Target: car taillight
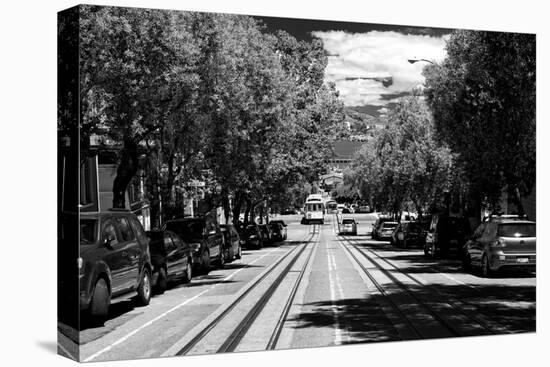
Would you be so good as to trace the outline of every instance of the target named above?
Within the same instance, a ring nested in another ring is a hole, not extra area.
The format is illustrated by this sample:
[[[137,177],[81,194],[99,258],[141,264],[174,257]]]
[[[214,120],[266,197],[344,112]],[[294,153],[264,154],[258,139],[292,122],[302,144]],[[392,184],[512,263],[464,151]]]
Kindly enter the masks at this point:
[[[497,240],[490,242],[489,246],[492,248],[495,248],[506,247],[506,244],[500,240]]]
[[[82,269],[83,264],[83,260],[80,256],[78,259],[77,257],[77,265],[79,270]]]

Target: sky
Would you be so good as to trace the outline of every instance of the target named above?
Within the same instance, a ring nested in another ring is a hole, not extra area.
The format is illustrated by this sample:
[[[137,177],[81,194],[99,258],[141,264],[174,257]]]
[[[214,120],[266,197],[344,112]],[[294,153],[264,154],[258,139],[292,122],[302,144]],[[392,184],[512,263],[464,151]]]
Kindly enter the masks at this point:
[[[345,105],[374,116],[380,116],[393,107],[399,98],[410,93],[412,89],[423,86],[424,78],[421,74],[425,62],[410,63],[406,61],[413,58],[440,61],[445,57],[445,41],[452,30],[448,29],[375,24],[269,17],[255,17],[264,23],[267,31],[284,30],[301,40],[309,41],[314,37],[321,39],[329,57],[325,73],[325,80],[334,82]]]

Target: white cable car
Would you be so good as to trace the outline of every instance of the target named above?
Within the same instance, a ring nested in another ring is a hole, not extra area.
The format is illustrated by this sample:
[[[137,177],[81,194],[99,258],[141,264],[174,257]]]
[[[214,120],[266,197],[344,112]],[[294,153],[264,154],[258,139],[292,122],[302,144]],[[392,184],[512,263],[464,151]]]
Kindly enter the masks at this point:
[[[322,195],[318,194],[310,194],[306,200],[304,207],[304,216],[302,220],[303,224],[317,223],[324,224],[325,206],[323,200]]]

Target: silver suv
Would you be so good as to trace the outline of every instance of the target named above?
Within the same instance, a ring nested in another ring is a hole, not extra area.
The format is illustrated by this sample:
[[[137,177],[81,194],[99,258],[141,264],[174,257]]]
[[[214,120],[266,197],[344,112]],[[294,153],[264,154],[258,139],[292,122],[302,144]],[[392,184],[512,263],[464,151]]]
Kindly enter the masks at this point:
[[[482,223],[476,230],[470,240],[464,245],[462,258],[463,266],[466,270],[470,271],[473,266],[479,267],[482,276],[486,277],[503,268],[526,268],[533,271],[536,267],[536,223],[528,220],[520,220],[513,218],[500,218]]]

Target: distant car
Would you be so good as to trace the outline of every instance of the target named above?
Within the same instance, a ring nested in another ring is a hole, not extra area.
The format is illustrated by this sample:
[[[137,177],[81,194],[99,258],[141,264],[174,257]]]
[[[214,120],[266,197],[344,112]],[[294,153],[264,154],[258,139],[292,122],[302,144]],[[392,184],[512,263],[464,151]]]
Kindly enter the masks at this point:
[[[342,214],[350,214],[351,212],[352,211],[348,208],[344,207],[341,211]]]
[[[437,215],[438,214],[432,216],[432,220],[428,231],[426,237],[424,248],[424,255],[434,257],[439,255],[446,256],[452,252],[458,253],[462,248],[471,234],[470,224],[467,218],[460,216],[455,216]]]
[[[108,212],[80,213],[80,256],[78,261],[80,284],[80,309],[88,313],[95,322],[103,322],[108,315],[111,299],[120,295],[130,292],[137,292],[137,300],[140,305],[148,305],[151,297],[151,274],[152,268],[149,249],[148,245],[149,241],[138,218],[128,211],[106,211]]]
[[[530,270],[535,270],[536,266],[536,223],[531,221],[515,219],[509,219],[504,218],[497,220],[484,222],[478,227],[469,241],[467,241],[463,248],[462,259],[463,267],[469,272],[473,266],[477,267],[481,270],[481,274],[486,277],[503,268],[524,268]]]
[[[390,240],[394,231],[398,224],[397,222],[391,221],[384,221],[383,220],[376,231],[376,240]]]
[[[381,227],[384,222],[388,222],[393,221],[393,219],[388,217],[380,217],[376,219],[376,221],[371,225],[373,226],[371,234],[373,240],[379,240],[378,235],[379,228]]]
[[[272,234],[272,238],[273,242],[279,242],[284,240],[285,239],[283,233],[286,229],[283,230],[284,227],[280,223],[274,222],[270,222],[266,225],[270,228]]]
[[[225,263],[225,257],[223,254],[223,236],[217,220],[212,215],[204,218],[200,217],[191,217],[166,221],[163,227],[164,230],[169,230],[177,234],[193,248],[193,264],[196,270],[206,274],[211,270],[211,264],[216,263],[219,267],[223,267]]]
[[[417,222],[400,222],[392,234],[390,242],[395,246],[404,248],[416,246],[423,247],[424,245],[427,232],[427,226],[423,225],[423,223]]]
[[[368,206],[359,206],[355,209],[355,213],[369,213],[370,211],[370,207]]]
[[[249,224],[244,224],[239,227],[238,232],[239,230],[240,242],[241,246],[250,249],[261,249],[263,246],[263,242],[261,233],[259,228],[257,224],[253,223],[247,223]]]
[[[340,234],[357,235],[357,222],[352,218],[344,218],[342,221],[340,228]]]
[[[186,283],[192,280],[193,251],[190,246],[185,242],[176,234],[170,231],[148,231],[146,233],[149,239],[149,246],[153,268],[153,272],[152,283],[154,288],[158,293],[162,293],[166,290],[168,281],[177,279],[181,279]]]
[[[237,230],[234,225],[230,224],[226,224],[224,225],[220,225],[220,228],[224,237],[225,250],[226,262],[231,262],[235,259],[241,259],[242,255],[241,243],[240,242],[240,237]]]
[[[296,209],[290,208],[288,208],[284,210],[281,213],[281,215],[294,215],[298,214],[298,211]]]
[[[268,223],[272,224],[273,223],[277,223],[281,225],[282,227],[281,232],[282,230],[282,236],[283,236],[282,240],[286,240],[287,238],[287,224],[282,220],[272,220]]]

